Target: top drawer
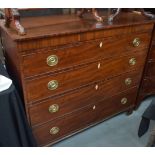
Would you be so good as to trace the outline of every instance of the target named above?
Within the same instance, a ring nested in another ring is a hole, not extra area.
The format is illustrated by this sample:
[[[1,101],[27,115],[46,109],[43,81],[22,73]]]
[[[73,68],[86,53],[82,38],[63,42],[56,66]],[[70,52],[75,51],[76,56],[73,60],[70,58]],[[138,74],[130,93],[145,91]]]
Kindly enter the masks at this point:
[[[96,40],[88,42],[76,44],[76,45],[71,47],[61,48],[53,50],[49,50],[45,49],[36,51],[35,52],[25,56],[23,56],[23,61],[24,75],[25,77],[29,77],[50,72],[53,72],[68,68],[79,65],[99,59],[119,55],[124,55],[130,53],[131,50],[138,50],[146,48],[148,48],[151,34],[147,33],[142,33],[144,34],[136,34],[121,36],[116,36],[112,38],[111,37],[100,40]]]
[[[151,21],[151,23],[144,24],[144,22],[141,23],[141,24],[137,21],[140,24],[135,25],[127,22],[120,24],[119,22],[118,26],[116,23],[111,25],[106,25],[102,27],[96,27],[92,22],[87,25],[88,26],[84,25],[87,23],[79,21],[78,23],[80,24],[76,25],[72,24],[67,24],[65,28],[69,28],[68,32],[65,31],[61,24],[55,25],[53,31],[54,34],[51,36],[48,32],[48,35],[44,36],[46,29],[45,30],[42,26],[42,35],[34,37],[30,37],[30,38],[26,35],[21,37],[15,41],[19,41],[17,43],[18,52],[23,53],[30,53],[30,50],[41,49],[49,47],[53,48],[57,46],[64,45],[77,42],[80,42],[92,40],[103,38],[112,37],[120,35],[128,35],[132,34],[149,32],[152,33],[152,30],[154,25]],[[62,33],[59,33],[59,32],[55,30],[59,27],[56,26],[60,26]],[[50,25],[49,29],[53,29]],[[32,33],[34,33],[34,32],[31,28]],[[73,30],[71,32],[71,29],[75,29]],[[26,37],[25,39],[23,38]]]

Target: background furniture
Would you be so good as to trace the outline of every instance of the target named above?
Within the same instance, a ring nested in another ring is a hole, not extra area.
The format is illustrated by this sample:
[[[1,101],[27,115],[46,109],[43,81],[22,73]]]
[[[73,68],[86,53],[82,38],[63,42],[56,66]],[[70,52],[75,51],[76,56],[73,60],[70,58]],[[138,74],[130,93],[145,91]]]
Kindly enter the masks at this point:
[[[155,120],[155,98],[154,98],[151,103],[148,107],[144,112],[142,116],[142,118],[139,128],[138,133],[139,137],[140,137],[145,134],[148,130],[150,122],[150,120]],[[147,146],[155,146],[155,128],[154,128],[151,133],[148,141]]]
[[[25,113],[23,106],[23,104],[13,84],[11,86],[9,89],[2,92],[0,92],[0,136],[0,146],[5,147],[17,147],[21,146],[25,147],[32,146],[37,146],[31,130],[27,121]],[[8,77],[8,75],[3,65],[0,62],[0,74]]]
[[[111,15],[108,19],[109,22],[112,22],[114,19],[115,18],[118,16],[119,16],[119,15],[123,10],[126,11],[131,11],[129,12],[133,11],[137,11],[137,13],[139,13],[144,16],[148,18],[149,18],[153,19],[155,16],[155,15],[152,14],[145,11],[143,8],[135,9],[131,8],[133,9],[129,8],[131,9],[127,8],[117,8],[115,13]]]
[[[148,96],[153,95],[155,94],[155,27],[152,34],[152,40],[150,44],[150,50],[148,54],[147,60],[144,73],[143,72],[143,77],[142,82],[140,88],[138,100],[138,103],[140,103],[144,98]]]
[[[6,63],[9,71],[17,82],[24,97],[25,105],[28,119],[38,143],[41,146],[56,142],[62,139],[85,129],[119,113],[125,111],[132,111],[137,105],[136,101],[139,94],[144,67],[146,63],[149,50],[153,27],[154,27],[154,20],[150,20],[137,14],[131,13],[122,13],[119,19],[111,24],[105,21],[100,25],[89,15],[82,19],[73,14],[71,15],[61,15],[38,17],[31,17],[21,18],[21,22],[27,31],[26,35],[22,36],[18,35],[14,29],[10,28],[9,29],[4,26],[4,20],[0,20],[3,47],[5,51]]]

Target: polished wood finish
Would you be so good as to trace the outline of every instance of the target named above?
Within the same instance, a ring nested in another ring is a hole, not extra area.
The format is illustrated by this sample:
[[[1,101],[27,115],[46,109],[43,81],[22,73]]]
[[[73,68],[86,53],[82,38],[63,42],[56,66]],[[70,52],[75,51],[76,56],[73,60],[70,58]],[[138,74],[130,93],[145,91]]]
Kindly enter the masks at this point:
[[[34,134],[40,146],[47,145],[55,142],[86,128],[91,125],[98,123],[121,112],[126,111],[133,110],[137,104],[136,99],[141,96],[140,92],[146,92],[141,89],[142,87],[146,90],[143,83],[143,74],[154,76],[154,64],[152,55],[152,62],[146,62],[147,58],[151,55],[149,51],[153,27],[155,20],[149,20],[143,17],[133,13],[122,13],[119,19],[110,24],[106,20],[101,24],[96,23],[91,17],[87,16],[81,19],[75,15],[65,15],[41,17],[27,17],[20,19],[27,31],[27,34],[22,36],[18,35],[15,30],[4,26],[4,20],[0,20],[0,25],[3,44],[3,48],[5,49],[6,63],[8,70],[20,88],[22,93],[28,119]],[[150,71],[143,71],[149,65]],[[154,49],[152,45],[152,51]]]
[[[1,20],[1,26],[5,31],[13,40],[20,41],[18,46],[19,50],[23,51],[24,50],[28,50],[47,47],[54,46],[71,43],[71,44],[79,41],[83,41],[112,36],[116,35],[133,33],[138,32],[142,33],[143,32],[152,32],[151,25],[150,23],[153,23],[153,20],[149,20],[143,17],[133,13],[128,13],[128,19],[126,19],[126,15],[124,14],[120,15],[120,18],[111,25],[106,21],[105,21],[100,25],[98,27],[97,23],[88,18],[84,19],[80,19],[75,15],[65,15],[41,17],[29,17],[21,18],[21,21],[27,31],[27,34],[23,36],[19,36],[12,28],[8,29],[4,26],[4,20]],[[141,26],[142,20],[144,25],[142,25]],[[114,29],[117,28],[117,31]]]
[[[115,78],[113,78],[109,80],[105,80],[104,82],[100,82],[89,85],[71,92],[60,96],[49,99],[45,101],[41,102],[35,106],[35,104],[29,109],[31,120],[32,125],[33,125],[45,122],[49,120],[54,119],[63,115],[67,113],[70,113],[75,110],[85,106],[89,104],[92,104],[96,102],[112,96],[113,95],[117,94],[118,92],[122,92],[132,87],[140,85],[139,84],[141,74],[137,73],[137,71],[133,71],[133,72],[126,73]],[[49,111],[49,105],[59,104],[59,111],[51,114]],[[126,85],[125,81],[128,77],[129,78],[133,81],[130,85]],[[115,86],[115,87],[112,86],[116,85]],[[42,115],[39,114],[42,113]],[[41,116],[43,115],[44,117]]]
[[[63,117],[47,123],[43,125],[38,127],[34,127],[34,134],[36,135],[37,139],[38,142],[43,145],[46,145],[62,138],[65,136],[67,136],[72,133],[77,131],[99,121],[106,119],[109,115],[113,115],[123,111],[127,109],[128,108],[132,107],[135,100],[136,92],[137,88],[134,88],[130,90],[130,91],[122,93],[107,99],[100,102],[96,102],[93,104],[87,106],[82,109],[76,111],[71,114],[66,115]],[[53,135],[50,134],[50,129],[53,127],[58,127],[60,130],[57,134]],[[128,100],[127,104],[123,105],[121,103],[121,99],[125,96],[126,96]],[[132,99],[131,97],[132,95]]]
[[[144,63],[146,55],[146,51],[141,53],[134,53],[134,57],[137,61],[136,65],[132,66],[129,64],[129,60],[133,58],[133,54],[129,55],[130,56],[107,58],[109,59],[104,60],[104,59],[84,66],[80,68],[65,72],[57,73],[59,74],[51,75],[51,74],[37,78],[26,81],[26,86],[27,101],[29,102],[33,102],[50,96],[57,95],[60,93],[63,93],[67,91],[73,90],[88,84],[91,83],[107,79],[118,75],[127,71],[131,71],[135,69],[139,70],[139,72],[144,64]],[[50,80],[57,80],[59,85],[57,89],[55,90],[49,90],[47,87],[48,82],[52,81]],[[115,69],[112,67],[115,66]],[[101,66],[100,68],[97,66]],[[40,90],[38,91],[35,90]]]
[[[135,37],[135,34],[131,34],[127,36],[125,35],[118,36],[110,38],[104,38],[99,40],[95,40],[83,43],[75,44],[70,46],[72,47],[68,47],[53,49],[54,50],[46,49],[34,51],[33,49],[33,53],[24,56],[24,66],[25,70],[24,71],[24,75],[27,77],[45,73],[48,72],[56,71],[73,67],[74,66],[80,65],[95,61],[96,60],[101,61],[99,60],[105,58],[110,57],[117,56],[129,54],[132,52],[130,51],[142,50],[149,47],[149,41],[151,37],[150,33],[144,33],[140,34],[137,34],[136,37],[141,39],[141,43],[138,47],[134,47],[132,43]],[[51,67],[51,66],[47,65],[47,58],[51,55],[55,55],[58,57],[58,61],[57,65]],[[72,61],[69,61],[68,58],[71,58]]]

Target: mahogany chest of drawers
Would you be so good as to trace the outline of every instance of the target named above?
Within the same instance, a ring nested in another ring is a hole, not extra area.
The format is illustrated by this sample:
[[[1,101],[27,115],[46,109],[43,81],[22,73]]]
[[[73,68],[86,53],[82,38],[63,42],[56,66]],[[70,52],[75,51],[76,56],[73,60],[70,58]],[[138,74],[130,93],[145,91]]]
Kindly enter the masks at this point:
[[[148,55],[154,22],[138,15],[128,14],[123,14],[118,20],[111,25],[105,22],[102,26],[92,20],[80,19],[74,15],[69,15],[42,17],[31,17],[21,19],[26,28],[27,32],[26,36],[20,36],[12,29],[5,29],[3,19],[0,23],[3,46],[5,52],[6,62],[8,69],[18,84],[23,95],[27,116],[37,141],[40,146],[48,145],[56,142],[66,137],[89,127],[121,112],[131,110],[136,107],[136,102],[140,88],[144,69]],[[145,74],[151,75],[155,72],[153,59],[149,62],[150,70]],[[154,51],[154,45],[150,48]],[[154,54],[152,51],[152,59]]]

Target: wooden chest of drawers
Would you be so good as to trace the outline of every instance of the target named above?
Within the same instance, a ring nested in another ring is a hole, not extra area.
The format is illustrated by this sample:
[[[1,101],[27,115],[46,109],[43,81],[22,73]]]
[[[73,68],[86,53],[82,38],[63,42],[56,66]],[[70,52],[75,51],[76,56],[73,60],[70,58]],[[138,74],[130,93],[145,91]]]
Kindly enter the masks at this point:
[[[136,105],[136,100],[139,93],[139,89],[147,56],[154,24],[152,20],[147,20],[138,15],[128,14],[128,18],[125,14],[122,14],[119,20],[111,25],[105,22],[102,26],[98,27],[95,21],[83,19],[82,20],[73,15],[68,16],[46,17],[26,18],[21,20],[27,29],[27,34],[19,37],[13,29],[5,29],[3,19],[0,23],[3,46],[5,50],[6,63],[9,70],[22,91],[28,119],[38,143],[41,147],[58,141],[66,137],[104,120],[121,112],[133,109]],[[146,74],[154,74],[152,70]],[[150,63],[153,71],[154,66]],[[39,21],[42,21],[39,26]]]

